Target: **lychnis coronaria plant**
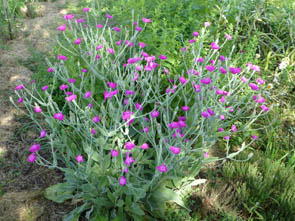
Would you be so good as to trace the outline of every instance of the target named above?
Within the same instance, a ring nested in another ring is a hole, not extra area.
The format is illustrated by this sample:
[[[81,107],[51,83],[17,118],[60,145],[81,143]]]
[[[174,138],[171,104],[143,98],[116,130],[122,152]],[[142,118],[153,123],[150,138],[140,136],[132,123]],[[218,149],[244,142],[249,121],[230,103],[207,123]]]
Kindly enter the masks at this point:
[[[69,220],[77,220],[81,213],[87,218],[107,217],[112,219],[123,220],[128,217],[141,220],[143,216],[159,217],[164,215],[164,206],[166,201],[172,201],[184,207],[181,197],[187,188],[201,182],[194,179],[204,164],[221,159],[213,158],[210,154],[210,149],[217,144],[224,147],[224,159],[235,159],[236,155],[257,139],[252,126],[256,119],[268,111],[262,92],[264,81],[257,77],[259,67],[249,63],[243,67],[237,67],[231,59],[231,55],[221,54],[222,47],[226,44],[231,44],[231,36],[227,34],[223,37],[212,42],[206,42],[210,35],[207,22],[199,32],[192,33],[192,38],[179,51],[183,56],[183,73],[169,73],[169,60],[164,51],[160,54],[152,55],[145,52],[145,43],[137,40],[152,19],[144,18],[125,27],[111,25],[112,16],[107,13],[105,22],[93,24],[93,18],[97,18],[95,12],[84,8],[85,17],[76,19],[74,15],[65,15],[65,24],[58,27],[64,40],[59,43],[63,54],[57,54],[55,64],[48,62],[49,66],[48,71],[53,77],[51,84],[38,86],[38,81],[30,86],[21,84],[15,88],[19,103],[23,105],[40,130],[40,136],[29,149],[28,161],[51,168],[57,168],[65,173],[65,182],[52,186],[46,190],[46,197],[59,203],[69,200],[79,202],[77,208],[65,217]],[[231,140],[247,132],[249,136],[236,153],[230,148]]]

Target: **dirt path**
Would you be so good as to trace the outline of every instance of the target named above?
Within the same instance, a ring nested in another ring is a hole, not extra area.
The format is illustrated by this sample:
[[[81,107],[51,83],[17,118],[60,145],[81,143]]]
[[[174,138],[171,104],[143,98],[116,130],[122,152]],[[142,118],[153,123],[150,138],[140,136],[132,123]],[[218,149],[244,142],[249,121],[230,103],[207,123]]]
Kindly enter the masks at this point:
[[[13,91],[16,85],[23,83],[30,83],[30,79],[33,73],[28,69],[19,63],[17,57],[21,57],[24,62],[31,57],[29,47],[33,46],[36,51],[45,53],[49,53],[54,43],[58,21],[63,19],[63,15],[69,13],[64,9],[66,0],[59,0],[59,1],[39,3],[37,13],[42,15],[40,17],[23,19],[23,26],[19,31],[17,39],[8,42],[8,50],[0,50],[0,221],[21,220],[60,220],[63,215],[70,209],[70,206],[55,204],[43,198],[43,190],[47,187],[55,183],[62,181],[62,175],[58,172],[27,163],[28,150],[36,135],[26,127],[22,127],[28,122],[13,106],[9,100],[9,96],[14,95]]]

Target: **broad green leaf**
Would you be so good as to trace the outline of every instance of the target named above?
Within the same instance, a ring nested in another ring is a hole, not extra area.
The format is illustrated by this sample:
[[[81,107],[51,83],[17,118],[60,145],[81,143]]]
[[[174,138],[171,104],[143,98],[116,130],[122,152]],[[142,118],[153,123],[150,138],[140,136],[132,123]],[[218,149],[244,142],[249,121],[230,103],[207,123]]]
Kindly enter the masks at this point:
[[[137,215],[142,216],[145,214],[143,210],[141,208],[138,203],[133,203],[130,209],[131,209],[132,212]]]
[[[69,187],[69,184],[65,183],[59,183],[57,184],[56,184],[47,188],[44,193],[45,198],[46,198],[53,201],[57,203],[62,203],[66,200],[74,198],[73,197],[73,189],[72,191]]]

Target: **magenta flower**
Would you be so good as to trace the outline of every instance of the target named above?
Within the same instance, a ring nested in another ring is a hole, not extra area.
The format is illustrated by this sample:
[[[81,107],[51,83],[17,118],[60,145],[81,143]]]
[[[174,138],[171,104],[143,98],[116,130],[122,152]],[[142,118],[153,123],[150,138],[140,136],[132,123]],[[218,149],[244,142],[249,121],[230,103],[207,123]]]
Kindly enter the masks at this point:
[[[30,152],[33,152],[31,153],[36,152],[40,149],[40,144],[38,144],[34,143],[30,148]]]
[[[219,69],[222,74],[226,74],[228,72],[222,67],[219,68]]]
[[[73,94],[73,95],[68,96],[64,99],[66,99],[66,101],[71,102],[75,100],[76,100],[77,96],[78,95]]]
[[[92,108],[93,106],[92,102],[91,104],[90,102],[88,105],[89,108]]]
[[[16,85],[15,90],[20,90],[24,89],[24,85],[22,84],[17,86]]]
[[[168,127],[171,129],[175,129],[179,127],[179,123],[177,122],[172,122],[168,124]]]
[[[135,30],[139,32],[142,31],[142,28],[138,26],[137,27],[136,25]]]
[[[156,118],[159,116],[159,112],[155,110],[151,112],[151,117]]]
[[[128,64],[132,64],[137,62],[141,60],[141,58],[139,57],[137,58],[129,58],[127,61]]]
[[[136,145],[131,142],[126,142],[125,144],[125,148],[128,150],[132,150],[135,146]]]
[[[212,116],[216,114],[214,112],[211,108],[207,108],[207,112],[210,113],[208,114]]]
[[[237,131],[237,127],[234,125],[232,125],[232,131],[235,132]]]
[[[189,40],[190,45],[191,44],[196,42],[196,40],[194,39],[190,39],[192,40]]]
[[[249,85],[252,90],[258,91],[259,89],[259,87],[254,83],[250,83]]]
[[[74,43],[74,44],[78,45],[81,44],[82,40],[82,38],[79,38],[75,40]]]
[[[69,81],[67,82],[72,83],[76,83],[76,79],[72,78],[71,78],[67,80]]]
[[[180,83],[182,84],[186,84],[187,83],[187,79],[186,81],[185,77],[181,76],[179,79]]]
[[[113,82],[107,82],[108,86],[111,88],[116,88],[117,86],[117,84]]]
[[[114,54],[114,50],[112,48],[108,48],[107,50],[110,54]]]
[[[68,91],[64,93],[67,95],[68,96],[73,95],[73,92]]]
[[[200,57],[201,58],[197,58],[196,61],[196,62],[203,63],[204,62],[204,58]]]
[[[89,71],[86,69],[81,69],[81,72],[86,73]]]
[[[163,163],[159,166],[157,166],[158,171],[161,172],[167,172],[167,168],[165,164]]]
[[[265,81],[260,78],[259,77],[256,81],[257,83],[263,85],[261,84],[265,84]]]
[[[122,41],[123,40],[118,40],[120,41],[116,41],[116,45],[119,45],[117,46],[121,45]]]
[[[255,140],[257,140],[258,139],[257,135],[254,135],[251,137]]]
[[[229,140],[230,138],[230,136],[226,136],[225,135],[224,140]]]
[[[33,108],[36,113],[38,113],[42,112],[42,109],[38,106],[36,106]]]
[[[248,79],[243,76],[241,76],[241,80],[245,83],[249,80],[250,79]]]
[[[207,112],[203,112],[201,113],[204,118],[209,118],[210,116],[211,115]]]
[[[57,26],[57,30],[61,31],[65,31],[66,29],[66,24],[64,24],[62,25],[58,27]]]
[[[210,77],[206,77],[208,78],[204,78],[199,81],[203,84],[210,84],[211,82],[211,81]]]
[[[222,103],[226,102],[225,96],[223,96],[218,100]]]
[[[204,156],[203,154],[204,158],[208,158],[209,156],[208,152],[204,152]]]
[[[98,123],[100,120],[99,116],[97,115],[93,117],[92,120],[94,123]]]
[[[146,143],[143,144],[139,147],[142,149],[148,149],[149,147],[150,146]]]
[[[74,15],[72,14],[68,14],[64,16],[64,19],[69,20],[74,19]]]
[[[60,90],[65,90],[70,86],[62,84],[60,87]]]
[[[125,106],[128,104],[129,99],[127,98],[126,98],[123,103]]]
[[[83,8],[84,13],[85,12],[89,12],[90,8]]]
[[[56,119],[61,121],[64,120],[64,115],[61,113],[55,113],[53,117]]]
[[[264,97],[260,97],[260,98],[256,100],[256,103],[264,103],[265,102],[265,98]]]
[[[222,128],[218,128],[219,133],[220,132],[223,132],[225,130]]]
[[[90,129],[91,134],[96,135],[97,134],[96,130],[92,128],[91,131]]]
[[[27,161],[33,163],[36,159],[36,155],[33,153],[31,153],[28,158]]]
[[[149,131],[149,127],[145,127],[145,129],[144,127],[142,131],[145,133],[148,133]]]
[[[227,59],[225,57],[221,55],[219,59],[222,61],[225,61]]]
[[[131,90],[126,90],[125,93],[126,96],[131,95],[133,95],[135,92]]]
[[[167,60],[167,57],[161,54],[160,53],[159,58],[162,60]]]
[[[75,159],[76,159],[78,163],[84,162],[83,161],[83,156],[82,155],[78,155]]]
[[[241,68],[230,67],[229,69],[232,74],[237,74],[241,72]]]
[[[91,91],[87,91],[84,95],[84,96],[87,100],[92,94]]]
[[[21,96],[18,100],[18,103],[23,103],[23,99],[24,100]]]
[[[216,92],[216,94],[221,95],[223,95],[223,91],[221,89],[217,89]]]
[[[47,71],[49,72],[53,72],[54,70],[53,66],[52,68],[51,66],[50,69],[49,67]]]
[[[109,14],[106,14],[106,16],[108,19],[112,19],[114,17]]]
[[[46,130],[42,130],[40,134],[39,138],[41,138],[45,137],[47,133],[46,134]]]
[[[209,72],[213,72],[215,70],[215,66],[213,65],[207,65],[206,68]]]
[[[119,179],[119,181],[118,181],[120,186],[126,185],[127,181],[125,177],[123,176],[122,175]]]
[[[102,28],[104,26],[100,24],[97,24],[96,27],[98,28]]]
[[[221,115],[219,116],[220,120],[224,120],[225,118],[225,116],[223,115]]]
[[[193,36],[198,37],[199,36],[199,32],[193,32]]]
[[[142,48],[143,48],[147,45],[145,43],[139,42],[138,45]]]
[[[96,55],[96,60],[100,59],[102,57],[100,55]]]
[[[60,60],[66,61],[67,59],[67,57],[59,54],[58,57],[59,61]]]
[[[188,106],[183,106],[181,107],[184,112],[185,110],[185,112],[189,110],[190,107]]]
[[[102,43],[101,45],[96,46],[96,50],[99,50],[103,48],[103,47]]]
[[[211,48],[214,50],[218,50],[221,48],[214,42],[211,43]]]
[[[207,27],[208,27],[212,24],[209,22],[204,22],[204,26]]]
[[[268,112],[269,108],[267,106],[263,105],[261,105],[261,109],[265,111],[266,112]]]
[[[136,101],[136,106],[135,104],[136,109],[142,111],[143,109],[142,105],[137,102]]]
[[[117,157],[119,153],[119,151],[117,150],[111,150],[111,152],[110,152],[112,157]]]
[[[181,148],[172,146],[171,145],[170,149],[172,152],[172,153],[176,155],[180,153],[181,152]]]
[[[118,27],[113,27],[113,30],[117,32],[120,32],[122,30]]]
[[[225,34],[226,39],[228,40],[232,40],[232,36],[228,34]]]
[[[138,73],[135,73],[133,80],[135,83],[138,79],[139,75]]]
[[[151,19],[143,18],[142,17],[142,21],[145,23],[150,23],[151,21]]]

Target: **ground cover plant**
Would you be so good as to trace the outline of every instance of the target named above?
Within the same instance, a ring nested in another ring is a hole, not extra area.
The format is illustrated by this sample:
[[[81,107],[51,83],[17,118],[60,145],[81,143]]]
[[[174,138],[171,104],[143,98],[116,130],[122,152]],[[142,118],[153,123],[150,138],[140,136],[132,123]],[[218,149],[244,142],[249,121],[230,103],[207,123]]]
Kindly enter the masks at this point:
[[[48,72],[53,75],[52,85],[43,85],[40,90],[33,81],[31,85],[19,85],[15,89],[19,102],[26,107],[28,114],[40,129],[40,136],[30,148],[29,162],[35,162],[41,165],[62,170],[65,174],[65,183],[54,185],[46,191],[46,197],[60,203],[70,199],[80,205],[64,219],[78,220],[82,212],[86,218],[113,218],[119,220],[129,217],[139,220],[143,217],[164,217],[165,201],[172,201],[185,208],[182,197],[191,187],[204,181],[194,179],[202,166],[213,161],[227,159],[235,160],[237,155],[251,145],[257,140],[256,129],[253,125],[257,118],[266,115],[269,109],[265,103],[263,87],[265,83],[258,75],[260,67],[250,63],[241,67],[237,65],[232,53],[220,54],[222,47],[231,43],[232,36],[227,34],[208,42],[210,22],[206,22],[201,29],[191,33],[192,41],[179,51],[183,58],[183,69],[181,73],[171,73],[166,65],[169,58],[164,54],[151,55],[145,52],[146,43],[137,41],[137,37],[153,22],[150,18],[143,18],[125,27],[110,25],[113,17],[106,13],[106,21],[97,21],[94,27],[89,22],[90,8],[84,8],[83,18],[76,18],[72,13],[65,16],[66,22],[57,28],[68,42],[60,45],[66,53],[57,55],[58,63],[49,63]],[[208,152],[217,143],[224,146],[225,156],[220,159],[208,157]],[[238,150],[231,148],[232,141],[239,138],[243,139]],[[63,102],[57,102],[54,95],[57,85]],[[51,152],[51,158],[44,159],[43,155],[45,151]]]

